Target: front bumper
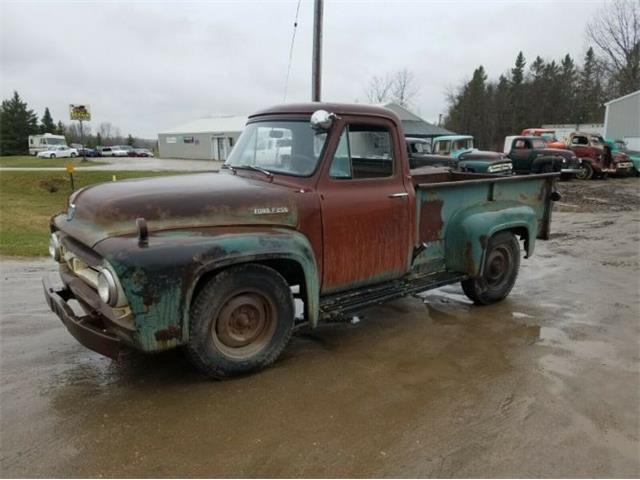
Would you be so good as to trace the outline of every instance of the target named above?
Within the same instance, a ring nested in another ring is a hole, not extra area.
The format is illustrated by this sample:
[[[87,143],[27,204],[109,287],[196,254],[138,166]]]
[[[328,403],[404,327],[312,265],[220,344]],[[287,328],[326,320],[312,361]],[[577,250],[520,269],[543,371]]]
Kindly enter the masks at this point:
[[[581,170],[580,168],[574,168],[568,167],[570,168],[565,168],[561,169],[561,173],[564,174],[576,174],[582,171]]]
[[[116,359],[122,347],[121,341],[118,337],[107,331],[105,320],[99,312],[95,311],[90,314],[82,316],[77,316],[67,302],[75,297],[71,290],[67,287],[56,290],[50,284],[47,279],[43,279],[43,286],[46,301],[50,308],[61,320],[72,336],[76,338],[81,344],[90,349],[105,356]]]

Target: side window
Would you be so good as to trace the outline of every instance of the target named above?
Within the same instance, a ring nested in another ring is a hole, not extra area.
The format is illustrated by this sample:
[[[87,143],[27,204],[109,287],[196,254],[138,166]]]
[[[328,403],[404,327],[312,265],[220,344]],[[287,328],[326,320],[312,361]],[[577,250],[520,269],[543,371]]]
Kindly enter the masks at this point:
[[[351,124],[343,132],[330,169],[330,175],[334,178],[348,178],[357,179],[389,177],[393,175],[393,147],[390,131],[385,127],[375,125]]]
[[[450,141],[438,141],[435,146],[435,153],[440,154],[448,154],[450,150]]]
[[[525,144],[524,140],[520,139],[519,139],[515,141],[514,149],[523,149],[525,148]]]
[[[330,169],[330,174],[331,178],[342,179],[348,179],[352,178],[351,165],[349,151],[348,129],[344,129],[341,135]]]
[[[532,142],[529,140],[525,140],[524,144],[524,148],[527,149],[532,149]]]

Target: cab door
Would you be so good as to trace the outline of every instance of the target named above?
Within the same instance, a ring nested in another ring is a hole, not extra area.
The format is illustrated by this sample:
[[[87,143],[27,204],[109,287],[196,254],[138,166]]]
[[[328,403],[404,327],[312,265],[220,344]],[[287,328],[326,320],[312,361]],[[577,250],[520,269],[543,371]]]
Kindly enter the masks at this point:
[[[513,164],[513,168],[516,172],[523,173],[527,173],[530,171],[533,154],[531,143],[528,139],[517,138],[513,140],[511,152],[509,156],[511,159]]]
[[[409,271],[412,237],[410,222],[410,209],[414,200],[405,187],[400,163],[403,158],[400,149],[405,147],[396,134],[395,126],[387,120],[368,118],[364,121],[346,118],[335,128],[341,128],[340,137],[334,152],[329,152],[318,186],[321,204],[323,235],[323,270],[322,289],[323,293],[350,289],[365,285],[378,283],[403,276]]]

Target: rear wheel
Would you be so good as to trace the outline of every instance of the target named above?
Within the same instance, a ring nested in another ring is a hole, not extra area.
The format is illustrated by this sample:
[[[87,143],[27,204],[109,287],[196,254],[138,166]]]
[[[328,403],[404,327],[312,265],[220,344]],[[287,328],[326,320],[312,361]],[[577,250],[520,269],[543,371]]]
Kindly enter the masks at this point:
[[[226,270],[209,279],[193,301],[190,318],[190,338],[185,350],[192,363],[207,376],[218,379],[252,372],[272,364],[281,353],[290,339],[294,321],[294,304],[290,288],[284,278],[271,268],[255,264],[247,264]]]
[[[55,154],[51,154],[49,158],[53,159],[57,157],[56,156]]]
[[[76,154],[72,152],[70,155],[71,159],[72,158],[76,157]]]
[[[590,163],[583,161],[580,168],[579,172],[576,174],[576,178],[580,180],[588,180],[592,178],[594,173],[593,168]]]
[[[518,273],[520,261],[520,247],[517,239],[512,232],[501,232],[491,237],[486,248],[484,263],[481,276],[461,281],[464,293],[477,305],[488,305],[504,299],[511,291],[515,283]]]

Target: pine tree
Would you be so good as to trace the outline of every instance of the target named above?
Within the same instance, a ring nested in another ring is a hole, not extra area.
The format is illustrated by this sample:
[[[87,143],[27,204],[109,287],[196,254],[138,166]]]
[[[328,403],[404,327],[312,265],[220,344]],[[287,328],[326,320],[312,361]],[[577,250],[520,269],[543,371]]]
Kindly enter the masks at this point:
[[[96,135],[95,142],[95,146],[102,146],[102,136],[99,131]]]
[[[573,113],[576,107],[576,69],[574,61],[568,53],[563,59],[561,63],[558,84],[558,95],[559,101],[556,106],[558,119],[557,122],[563,124],[574,122]]]
[[[526,60],[521,50],[517,56],[514,67],[511,70],[510,101],[512,106],[512,118],[510,128],[511,132],[519,133],[522,129],[527,127],[525,119],[526,91],[524,83],[524,71],[526,64]]]
[[[64,124],[60,121],[57,123],[56,134],[59,135],[66,135],[66,128]]]
[[[133,147],[135,143],[135,139],[134,138],[130,133],[127,138],[127,145]]]
[[[46,107],[43,115],[41,119],[40,130],[41,133],[50,133],[55,134],[56,130],[56,125],[53,120],[48,107]]]
[[[27,103],[22,101],[16,90],[13,96],[10,100],[3,100],[0,109],[0,155],[11,155],[28,154],[28,135],[38,133],[38,122],[36,114],[31,110],[27,108]]]
[[[599,78],[601,73],[599,70],[593,49],[590,47],[587,51],[584,60],[583,68],[580,73],[579,86],[577,97],[577,102],[578,106],[576,118],[576,123],[581,123],[602,122],[604,118],[604,111],[603,102],[604,96],[603,91],[603,87]]]

